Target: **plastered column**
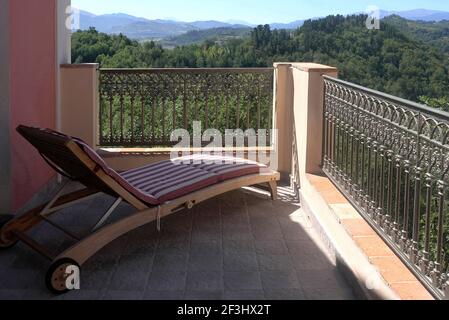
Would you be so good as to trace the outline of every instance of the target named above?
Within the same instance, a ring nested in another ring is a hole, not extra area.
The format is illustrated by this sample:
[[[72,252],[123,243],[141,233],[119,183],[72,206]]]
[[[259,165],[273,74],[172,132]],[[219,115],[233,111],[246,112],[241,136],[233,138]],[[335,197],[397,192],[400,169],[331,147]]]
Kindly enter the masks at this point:
[[[288,182],[292,169],[293,121],[293,76],[291,67],[291,63],[274,63],[275,73],[275,86],[274,90],[275,94],[274,103],[275,104],[274,111],[275,127],[278,131],[278,140],[276,146],[276,153],[278,157],[278,170],[281,174],[281,179]]]
[[[73,65],[61,65],[61,131],[66,134],[77,137],[82,139],[90,145],[94,147],[98,146],[98,124],[99,102],[99,64],[75,64]]]
[[[295,168],[293,175],[296,181],[305,181],[305,174],[317,174],[321,173],[322,160],[323,128],[324,96],[324,75],[334,77],[338,77],[338,71],[336,68],[312,63],[295,63],[291,65],[293,76],[294,96],[293,119],[294,143],[294,154]]]

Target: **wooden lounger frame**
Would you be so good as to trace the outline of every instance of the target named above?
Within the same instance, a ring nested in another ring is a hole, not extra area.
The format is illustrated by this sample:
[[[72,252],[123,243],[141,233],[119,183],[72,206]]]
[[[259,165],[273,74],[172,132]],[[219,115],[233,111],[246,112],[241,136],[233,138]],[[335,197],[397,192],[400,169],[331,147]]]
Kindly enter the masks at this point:
[[[61,189],[49,203],[38,207],[21,216],[10,221],[0,230],[0,248],[8,248],[20,240],[39,253],[52,261],[52,265],[47,273],[46,281],[49,289],[56,293],[63,293],[68,291],[65,284],[66,275],[66,267],[70,265],[81,266],[101,249],[116,239],[129,232],[138,228],[184,209],[191,209],[193,206],[227,192],[249,186],[267,184],[273,200],[277,199],[277,182],[280,178],[279,173],[272,171],[268,173],[245,176],[222,182],[160,205],[151,207],[144,203],[133,195],[101,169],[96,164],[75,141],[70,140],[65,145],[83,164],[117,195],[117,200],[95,227],[93,232],[84,239],[79,239],[74,235],[53,223],[47,218],[56,212],[82,201],[92,198],[102,192],[94,188],[86,188],[63,196]],[[50,223],[77,241],[77,243],[59,255],[54,257],[42,246],[24,234],[43,221]],[[102,227],[104,222],[121,201],[125,201],[135,208],[137,212],[117,222]]]

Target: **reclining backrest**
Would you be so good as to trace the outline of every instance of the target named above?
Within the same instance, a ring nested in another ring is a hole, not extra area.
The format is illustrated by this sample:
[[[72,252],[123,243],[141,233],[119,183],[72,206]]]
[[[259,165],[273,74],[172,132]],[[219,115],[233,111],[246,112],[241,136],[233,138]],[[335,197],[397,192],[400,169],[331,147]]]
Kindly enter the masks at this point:
[[[68,146],[69,142],[73,141],[78,143],[82,141],[59,133],[51,130],[34,128],[24,126],[19,126],[17,130],[21,135],[37,149],[47,163],[51,166],[59,173],[73,180],[79,181],[88,187],[94,187],[99,190],[108,194],[116,196],[116,193],[107,185],[90,169],[84,164],[78,156],[76,156]]]

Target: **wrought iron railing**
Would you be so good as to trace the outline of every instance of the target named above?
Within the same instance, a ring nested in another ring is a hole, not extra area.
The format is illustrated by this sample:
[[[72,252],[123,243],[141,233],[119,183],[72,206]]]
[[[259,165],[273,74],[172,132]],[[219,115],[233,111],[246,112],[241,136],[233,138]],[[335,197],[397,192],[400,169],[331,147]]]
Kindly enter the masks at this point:
[[[404,262],[417,276],[436,298],[449,299],[449,284],[448,280],[449,262],[449,114],[414,103],[329,77],[325,77],[324,146],[324,171]]]
[[[273,83],[273,68],[257,68],[253,69],[100,69],[100,104],[99,127],[100,145],[106,147],[120,146],[125,147],[149,147],[174,145],[170,140],[171,132],[176,129],[185,129],[192,133],[193,121],[200,121],[203,129],[217,129],[224,133],[226,129],[258,130],[259,129],[272,129]]]

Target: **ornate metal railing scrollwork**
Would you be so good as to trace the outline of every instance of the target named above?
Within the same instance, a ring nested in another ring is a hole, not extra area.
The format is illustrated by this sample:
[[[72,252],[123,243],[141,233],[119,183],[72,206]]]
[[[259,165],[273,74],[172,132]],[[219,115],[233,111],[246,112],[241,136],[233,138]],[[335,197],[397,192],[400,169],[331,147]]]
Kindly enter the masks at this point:
[[[170,140],[171,132],[176,129],[185,129],[192,133],[193,121],[201,121],[203,130],[210,128],[217,129],[224,133],[225,129],[255,129],[272,129],[273,85],[273,68],[227,69],[100,69],[100,100],[99,123],[100,145],[104,147],[144,147],[169,146],[173,144]]]
[[[449,299],[449,284],[448,280],[449,264],[449,114],[434,109],[333,78],[325,76],[324,145],[323,170],[348,198],[365,218],[436,298]]]

